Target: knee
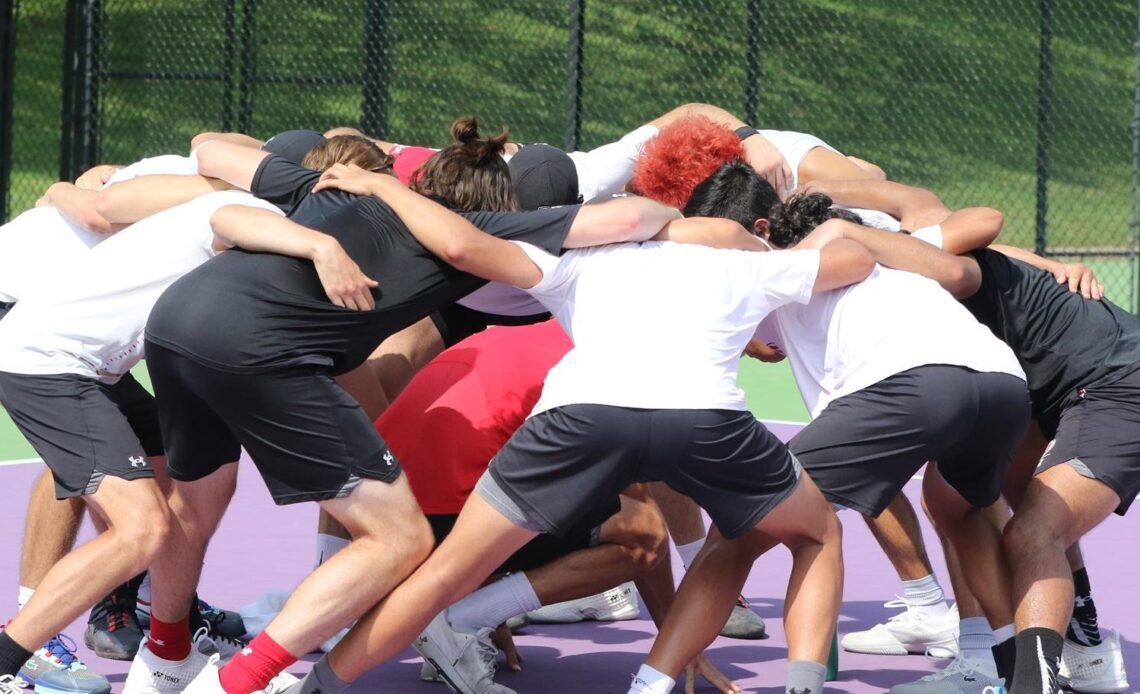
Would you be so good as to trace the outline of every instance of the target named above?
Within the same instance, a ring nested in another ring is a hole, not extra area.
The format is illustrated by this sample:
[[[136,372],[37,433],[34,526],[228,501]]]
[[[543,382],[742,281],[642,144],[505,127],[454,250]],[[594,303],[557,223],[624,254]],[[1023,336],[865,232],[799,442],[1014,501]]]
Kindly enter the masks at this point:
[[[668,555],[669,547],[669,536],[663,521],[658,517],[658,523],[647,526],[633,538],[634,540],[628,546],[635,570],[639,576],[653,569]]]
[[[1031,557],[1039,555],[1055,545],[1063,551],[1065,543],[1059,538],[1052,537],[1052,533],[1042,524],[1029,522],[1025,517],[1016,515],[1007,523],[1002,536],[1002,543],[1004,552],[1011,562],[1017,563]]]
[[[148,567],[171,536],[171,524],[168,510],[155,503],[153,508],[138,511],[131,516],[129,523],[119,523],[111,527],[111,532],[119,548],[120,556],[132,558],[138,564],[136,568],[140,571]]]
[[[401,519],[394,536],[387,541],[385,545],[400,547],[406,555],[409,562],[415,565],[422,563],[431,553],[434,547],[434,536],[430,526],[423,514],[417,514],[411,517]]]

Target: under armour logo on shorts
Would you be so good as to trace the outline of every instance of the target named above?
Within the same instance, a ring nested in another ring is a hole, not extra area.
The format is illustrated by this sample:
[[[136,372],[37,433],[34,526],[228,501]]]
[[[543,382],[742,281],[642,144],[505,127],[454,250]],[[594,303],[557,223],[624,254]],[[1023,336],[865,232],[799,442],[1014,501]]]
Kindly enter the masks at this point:
[[[383,455],[383,460],[387,466],[392,466],[395,461],[394,457],[390,451],[386,450]]]
[[[129,461],[132,467],[137,468],[141,468],[146,467],[147,463],[145,457],[139,456],[130,456]]]

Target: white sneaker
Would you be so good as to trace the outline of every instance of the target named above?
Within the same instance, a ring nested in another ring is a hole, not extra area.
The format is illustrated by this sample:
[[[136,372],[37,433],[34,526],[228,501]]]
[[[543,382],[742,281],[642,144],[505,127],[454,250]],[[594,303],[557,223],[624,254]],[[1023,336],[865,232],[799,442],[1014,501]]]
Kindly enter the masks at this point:
[[[422,664],[419,678],[421,681],[442,683],[444,681],[439,672],[431,662],[425,660]]]
[[[0,694],[24,694],[23,690],[23,686],[19,680],[13,675],[0,676]]]
[[[139,650],[132,662],[123,690],[123,694],[157,694],[165,692],[181,692],[191,683],[206,666],[210,658],[196,648],[192,648],[190,654],[181,661],[169,661],[158,657],[144,644]]]
[[[841,642],[843,649],[851,652],[881,655],[900,655],[929,653],[938,657],[952,657],[956,654],[959,624],[959,614],[956,606],[951,607],[944,616],[938,617],[911,608],[902,598],[885,603],[884,607],[907,607],[906,611],[890,617],[886,623],[877,625],[866,631],[849,633],[844,636]]]
[[[574,623],[588,620],[599,621],[619,621],[636,619],[640,614],[640,610],[637,592],[631,581],[601,593],[587,597],[544,606],[525,614],[531,623]]]
[[[1085,694],[1104,694],[1128,691],[1129,686],[1118,632],[1101,629],[1102,641],[1098,646],[1085,646],[1066,639],[1062,651],[1058,678],[1061,686]]]
[[[940,672],[925,676],[914,682],[897,685],[890,690],[890,694],[983,694],[986,689],[1003,685],[1004,681],[998,677],[996,669],[987,663],[980,662],[959,656]]]
[[[463,694],[515,694],[513,690],[493,682],[494,671],[485,660],[477,635],[455,631],[447,621],[446,610],[435,617],[422,634],[411,644],[426,661],[435,667],[439,675],[451,690]]]
[[[183,691],[187,694],[226,694],[220,683],[220,675],[221,657],[217,654],[213,654],[209,659],[207,663],[198,674]],[[264,689],[258,690],[253,694],[280,694],[300,679],[286,672],[275,676]]]

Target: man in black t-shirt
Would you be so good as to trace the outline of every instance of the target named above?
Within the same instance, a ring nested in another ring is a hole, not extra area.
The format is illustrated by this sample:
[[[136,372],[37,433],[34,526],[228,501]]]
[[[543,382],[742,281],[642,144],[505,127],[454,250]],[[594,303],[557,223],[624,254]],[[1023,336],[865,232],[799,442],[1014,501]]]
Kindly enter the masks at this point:
[[[335,237],[366,276],[380,284],[338,306],[330,302],[312,263],[274,254],[239,251],[221,255],[175,283],[157,303],[148,323],[147,350],[174,487],[176,541],[166,544],[153,570],[153,617],[165,622],[181,620],[199,572],[206,543],[227,505],[232,489],[217,489],[212,473],[235,461],[244,446],[279,504],[314,500],[348,529],[355,541],[307,577],[266,630],[224,668],[204,667],[197,682],[241,692],[263,689],[271,677],[373,606],[421,562],[433,544],[430,532],[396,460],[361,409],[332,379],[360,365],[382,339],[478,288],[485,281],[456,270],[424,249],[386,203],[333,190],[312,193],[320,176],[275,156],[213,142],[199,149],[200,170],[290,209],[289,218],[225,208],[214,217],[215,228],[255,225],[266,234],[300,226]],[[470,213],[465,218],[485,231],[501,238],[525,240],[556,254],[561,248],[649,238],[680,213],[642,198],[627,198],[581,208],[574,206],[524,213]],[[152,682],[173,674],[185,687],[186,664],[158,661],[148,655]],[[443,208],[421,197],[423,216],[431,217]]]

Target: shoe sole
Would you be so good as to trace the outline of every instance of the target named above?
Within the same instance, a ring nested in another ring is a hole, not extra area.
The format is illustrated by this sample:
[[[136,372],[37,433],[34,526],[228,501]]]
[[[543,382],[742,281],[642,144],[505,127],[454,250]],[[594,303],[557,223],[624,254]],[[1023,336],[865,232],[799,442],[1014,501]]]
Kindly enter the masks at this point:
[[[1128,691],[1129,684],[1126,682],[1122,684],[1117,679],[1107,680],[1099,680],[1091,682],[1085,681],[1074,681],[1064,677],[1058,676],[1058,682],[1059,686],[1065,689],[1083,694],[1121,694]]]
[[[41,685],[36,685],[33,691],[39,694],[110,694],[111,690],[109,686],[103,689],[91,690],[62,689]]]

